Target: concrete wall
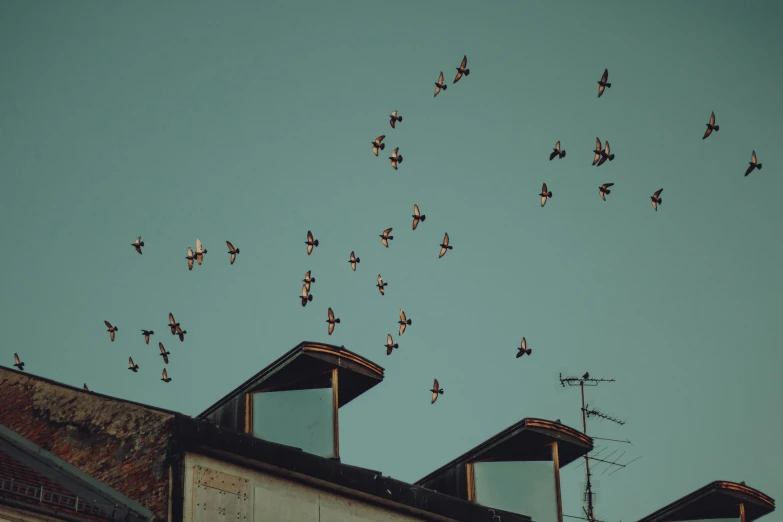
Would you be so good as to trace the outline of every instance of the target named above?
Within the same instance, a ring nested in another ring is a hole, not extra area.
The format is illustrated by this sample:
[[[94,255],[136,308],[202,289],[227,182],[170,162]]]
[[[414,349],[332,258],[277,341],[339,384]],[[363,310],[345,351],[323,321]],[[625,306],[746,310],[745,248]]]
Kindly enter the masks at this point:
[[[245,468],[205,456],[188,453],[185,459],[185,475],[184,522],[225,522],[238,520],[251,522],[410,522],[428,520],[424,518],[417,518],[366,502],[345,497],[340,494],[254,470]]]
[[[152,511],[157,521],[168,520],[169,472],[164,465],[173,414],[64,386],[16,371],[0,368],[0,423]]]

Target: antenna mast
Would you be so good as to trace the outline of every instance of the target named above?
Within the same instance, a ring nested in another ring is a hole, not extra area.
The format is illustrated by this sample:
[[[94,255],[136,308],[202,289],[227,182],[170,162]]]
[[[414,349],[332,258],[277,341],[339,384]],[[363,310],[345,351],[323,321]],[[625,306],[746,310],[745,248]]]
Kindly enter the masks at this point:
[[[587,434],[587,418],[592,416],[613,422],[622,426],[625,422],[617,419],[601,412],[594,408],[588,410],[585,403],[585,397],[584,386],[597,386],[601,383],[606,382],[615,382],[615,379],[597,378],[591,378],[588,371],[582,377],[569,377],[563,378],[561,373],[559,376],[561,386],[579,386],[581,393],[581,407],[583,426],[583,433]],[[585,457],[586,479],[584,498],[587,504],[587,508],[583,510],[586,516],[586,520],[590,522],[597,522],[594,516],[594,506],[590,467],[590,459],[608,463],[613,466],[618,464],[589,457],[586,453]],[[631,442],[629,441],[616,441],[619,442]]]

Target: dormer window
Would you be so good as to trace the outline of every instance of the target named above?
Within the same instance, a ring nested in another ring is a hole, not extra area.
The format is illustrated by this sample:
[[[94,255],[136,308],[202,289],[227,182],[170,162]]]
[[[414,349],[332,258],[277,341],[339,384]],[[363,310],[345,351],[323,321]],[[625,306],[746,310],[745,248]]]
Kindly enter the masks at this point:
[[[338,409],[384,380],[384,369],[370,361],[341,347],[316,343],[306,342],[297,346],[266,367],[198,416],[219,425],[225,429],[242,432],[264,440],[299,448],[306,452],[329,458],[339,459]]]
[[[308,381],[275,388],[262,389],[249,393],[251,434],[261,439],[300,448],[304,451],[328,458],[339,458],[337,399],[337,370],[333,369]]]

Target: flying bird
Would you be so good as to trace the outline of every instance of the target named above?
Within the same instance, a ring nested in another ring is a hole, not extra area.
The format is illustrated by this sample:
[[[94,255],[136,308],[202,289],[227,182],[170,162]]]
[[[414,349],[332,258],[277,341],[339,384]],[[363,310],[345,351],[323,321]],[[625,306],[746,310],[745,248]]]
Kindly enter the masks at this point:
[[[311,231],[308,230],[307,235],[307,240],[305,243],[307,246],[307,255],[311,254],[313,250],[313,247],[318,247],[319,243],[318,239],[313,239],[313,235]]]
[[[397,147],[392,152],[392,154],[389,158],[391,166],[396,170],[398,170],[398,164],[401,164],[403,161],[403,157],[402,155],[398,155],[399,147]]]
[[[381,274],[379,274],[377,279],[378,283],[376,285],[379,289],[379,291],[381,295],[385,295],[385,291],[384,288],[389,284],[382,280]]]
[[[599,194],[602,200],[606,201],[605,196],[610,194],[612,190],[609,190],[609,187],[613,187],[614,183],[605,183],[599,187]]]
[[[664,188],[662,188],[655,192],[653,196],[651,196],[652,205],[657,213],[658,207],[662,202],[662,198],[660,198],[660,194],[662,193],[663,189]]]
[[[565,157],[566,153],[565,149],[561,150],[561,142],[557,141],[552,153],[550,153],[549,161],[550,160],[551,162],[557,155],[561,159]]]
[[[598,97],[600,98],[604,92],[605,88],[611,88],[611,83],[607,83],[608,77],[608,69],[605,69],[600,81],[598,81],[599,86],[598,91]]]
[[[543,182],[542,191],[539,195],[541,198],[541,208],[542,206],[543,208],[546,203],[547,199],[552,198],[554,194],[550,191],[548,191],[547,184]]]
[[[349,262],[353,271],[356,271],[356,264],[360,262],[360,258],[356,257],[354,251],[351,251]]]
[[[454,248],[453,247],[449,245],[449,237],[448,233],[445,233],[444,236],[442,243],[439,245],[441,248],[439,256],[439,258],[442,258],[445,254],[447,250],[451,250]]]
[[[229,250],[228,252],[230,255],[230,264],[233,265],[235,261],[236,257],[240,252],[240,248],[234,248],[233,244],[229,241],[226,241],[227,246]]]
[[[159,346],[160,354],[163,358],[165,364],[168,364],[169,361],[168,356],[169,354],[170,356],[170,352],[166,351],[163,344],[159,341]]]
[[[14,364],[13,366],[17,367],[20,371],[24,371],[24,367],[25,363],[21,361],[17,353],[14,353]]]
[[[133,357],[129,357],[129,365],[128,369],[134,372],[137,372],[139,367],[137,364],[135,364],[132,358]]]
[[[326,322],[328,323],[328,335],[332,335],[333,331],[334,331],[335,325],[340,323],[340,318],[335,318],[334,313],[330,306],[328,309],[328,318]]]
[[[435,82],[435,89],[434,96],[437,96],[442,89],[444,91],[447,90],[447,86],[444,82],[443,72],[441,71],[438,78],[437,82]]]
[[[708,123],[706,124],[707,128],[704,134],[703,139],[705,139],[710,136],[713,131],[719,131],[719,125],[715,125],[715,116],[714,112],[712,112]]]
[[[395,128],[396,122],[400,122],[400,124],[403,120],[402,116],[398,116],[398,111],[396,110],[390,114],[390,124],[392,128]]]
[[[149,340],[151,335],[154,335],[154,331],[151,330],[149,331],[142,329],[142,336],[143,334],[145,340],[145,344],[149,344]]]
[[[104,321],[105,325],[107,326],[107,330],[110,334],[110,340],[113,342],[115,338],[115,334],[118,330],[118,328],[114,326],[110,323],[108,321]]]
[[[132,245],[139,254],[142,254],[142,250],[141,247],[143,247],[145,243],[141,240],[141,236],[140,235]]]
[[[420,214],[419,208],[417,204],[414,204],[414,208],[412,217],[413,217],[412,229],[415,231],[420,221],[424,222],[426,218],[426,216],[422,214]]]
[[[162,372],[162,376],[161,380],[167,383],[171,381],[171,377],[170,379],[167,374],[167,370],[164,368]]]
[[[596,136],[596,145],[594,151],[594,159],[592,163],[594,167],[602,157],[602,147],[600,139]]]
[[[393,350],[393,349],[397,349],[399,345],[397,343],[393,343],[392,337],[391,334],[387,334],[387,342],[385,346],[387,350],[387,356],[391,354]]]
[[[84,391],[88,391],[88,392],[90,391],[87,386],[85,382],[83,386]]]
[[[171,335],[176,335],[177,333],[177,328],[181,325],[177,322],[176,322],[172,313],[169,313],[169,326],[171,330]]]
[[[762,168],[762,164],[757,162],[757,158],[754,150],[752,153],[751,161],[749,162],[749,166],[747,170],[746,171],[745,176],[747,176],[756,168],[759,170],[763,169]]]
[[[194,253],[191,247],[187,247],[187,254],[186,258],[188,261],[188,269],[191,270],[193,269],[195,257]]]
[[[304,284],[302,288],[301,301],[302,307],[305,307],[308,301],[312,303],[313,297],[309,292],[309,288],[307,283]]]
[[[302,281],[304,282],[308,292],[309,292],[310,288],[310,284],[316,282],[315,278],[311,277],[311,270],[308,270],[305,275],[305,277]]]
[[[188,333],[179,326],[177,326],[176,329],[176,334],[178,335],[181,342],[184,342],[184,336]]]
[[[457,73],[453,82],[453,83],[457,83],[461,79],[463,75],[468,77],[471,70],[467,68],[467,57],[463,56],[460,66],[455,69],[457,69]]]
[[[604,150],[600,153],[601,157],[600,161],[598,162],[597,166],[601,166],[606,160],[613,161],[615,155],[610,152],[610,146],[607,140],[604,144]]]
[[[382,142],[385,137],[385,135],[381,135],[376,138],[372,143],[372,147],[373,153],[377,158],[378,154],[379,149],[380,150],[384,150],[386,145]]]
[[[434,381],[433,388],[430,390],[432,393],[431,405],[435,403],[439,395],[440,395],[444,394],[444,390],[440,387],[437,379],[434,379]]]
[[[207,250],[202,248],[202,244],[200,240],[200,239],[197,238],[196,243],[196,260],[198,263],[198,265],[201,265],[203,260],[203,255],[207,254],[208,252]]]
[[[387,249],[389,245],[387,240],[393,240],[393,236],[388,235],[392,232],[392,228],[388,228],[381,234],[378,236],[381,237],[381,240],[382,243]]]
[[[412,320],[406,318],[406,315],[402,309],[400,309],[399,314],[400,320],[398,321],[399,325],[399,333],[400,337],[405,331],[407,326],[412,325]]]
[[[525,337],[523,337],[519,348],[518,349],[518,353],[516,354],[516,358],[518,358],[526,354],[529,355],[532,353],[532,349],[528,349],[527,346]]]

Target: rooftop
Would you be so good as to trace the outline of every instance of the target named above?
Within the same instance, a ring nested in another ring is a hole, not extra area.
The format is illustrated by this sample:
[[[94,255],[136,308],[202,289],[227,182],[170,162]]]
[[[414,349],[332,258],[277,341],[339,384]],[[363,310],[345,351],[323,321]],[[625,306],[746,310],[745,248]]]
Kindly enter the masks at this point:
[[[710,519],[717,518],[731,518],[738,519],[740,515],[740,504],[744,506],[745,522],[751,522],[774,511],[775,503],[772,498],[757,490],[749,487],[744,484],[725,481],[715,481],[641,519],[639,522],[669,522]]]

